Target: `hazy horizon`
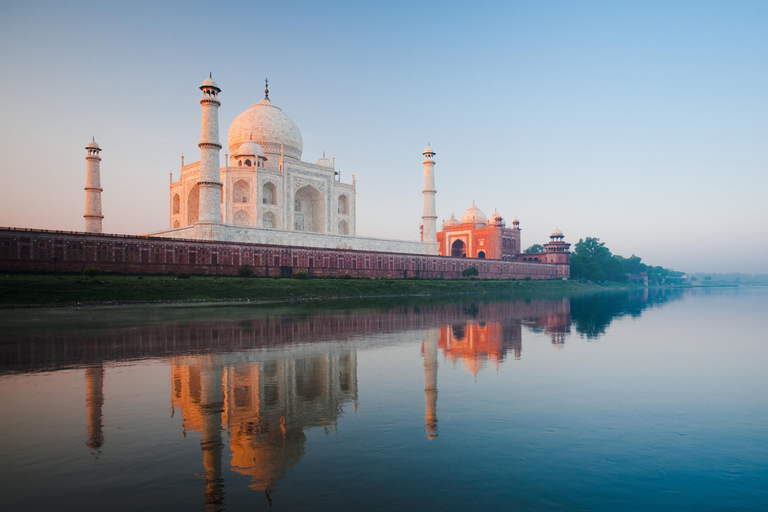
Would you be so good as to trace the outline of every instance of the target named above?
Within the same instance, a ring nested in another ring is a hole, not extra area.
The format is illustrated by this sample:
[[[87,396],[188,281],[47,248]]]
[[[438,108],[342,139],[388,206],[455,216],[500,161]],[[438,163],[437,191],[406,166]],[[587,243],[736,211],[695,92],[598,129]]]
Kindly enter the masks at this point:
[[[0,226],[84,230],[85,145],[93,136],[102,148],[104,232],[138,234],[168,228],[168,173],[178,180],[182,152],[187,163],[199,160],[200,85],[210,71],[221,88],[220,128],[222,144],[235,117],[263,97],[264,78],[270,78],[270,99],[298,124],[304,139],[303,161],[334,155],[343,182],[357,178],[357,235],[416,241],[422,208],[422,151],[428,142],[435,149],[438,223],[466,210],[474,201],[488,216],[496,209],[509,223],[517,215],[523,231],[522,247],[544,242],[557,226],[572,245],[587,236],[598,237],[616,254],[642,256],[643,262],[688,272],[767,273],[768,107],[768,4],[761,2],[581,2],[521,3],[389,2],[382,4],[344,2],[108,3],[7,1],[0,24],[0,83],[7,99],[0,120]],[[737,247],[751,248],[749,255],[732,254]]]

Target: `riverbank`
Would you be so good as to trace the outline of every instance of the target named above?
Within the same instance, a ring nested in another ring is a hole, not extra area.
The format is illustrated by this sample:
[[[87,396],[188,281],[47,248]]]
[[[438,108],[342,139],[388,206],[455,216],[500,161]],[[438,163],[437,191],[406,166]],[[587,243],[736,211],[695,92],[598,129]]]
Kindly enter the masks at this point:
[[[575,281],[551,280],[418,280],[329,279],[317,278],[306,279],[211,277],[193,277],[182,279],[172,276],[102,276],[9,274],[0,276],[0,308],[151,303],[247,301],[275,302],[300,300],[368,297],[387,297],[425,295],[506,295],[523,298],[548,298],[593,293],[597,291],[639,289],[638,285],[628,283],[600,285]]]

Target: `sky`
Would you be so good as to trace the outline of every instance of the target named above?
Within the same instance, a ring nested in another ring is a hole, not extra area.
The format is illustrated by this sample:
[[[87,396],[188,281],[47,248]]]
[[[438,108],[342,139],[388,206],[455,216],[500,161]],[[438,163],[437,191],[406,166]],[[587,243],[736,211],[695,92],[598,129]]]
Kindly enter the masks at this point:
[[[417,241],[422,211],[423,151],[428,142],[435,150],[438,226],[454,212],[458,218],[473,202],[489,216],[496,209],[508,222],[519,217],[523,246],[545,242],[557,226],[572,244],[585,237],[598,237],[614,254],[642,256],[644,262],[684,271],[768,273],[768,2],[644,1],[367,2],[351,1],[144,2],[30,1],[5,0],[0,18],[0,91],[5,99],[0,112],[0,226],[84,230],[86,144],[93,136],[102,148],[101,178],[105,232],[139,234],[169,228],[169,171],[179,180],[181,154],[188,163],[199,159],[200,85],[211,71],[221,90],[220,127],[223,144],[233,119],[263,97],[264,79],[269,78],[270,99],[298,124],[304,139],[303,160],[313,162],[323,155],[334,156],[343,181],[357,180],[357,235]]]

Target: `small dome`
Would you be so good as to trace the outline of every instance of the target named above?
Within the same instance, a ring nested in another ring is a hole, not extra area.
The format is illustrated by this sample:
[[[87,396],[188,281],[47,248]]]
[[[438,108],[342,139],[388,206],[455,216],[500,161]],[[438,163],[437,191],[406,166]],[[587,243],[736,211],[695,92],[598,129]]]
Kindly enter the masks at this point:
[[[487,218],[483,212],[473,203],[471,207],[462,215],[461,219],[461,223],[464,224],[473,223],[471,224],[481,223],[486,224]]]
[[[519,220],[515,217],[515,220],[514,218],[513,223],[514,225],[518,225],[519,224]]]
[[[93,140],[89,142],[85,149],[95,149],[100,150],[100,149],[99,145],[94,141],[96,140]]]
[[[323,157],[316,161],[315,164],[321,166],[331,168],[335,167],[332,161],[324,156]]]
[[[459,224],[458,220],[455,217],[453,213],[451,217],[451,218],[444,222],[443,226],[446,227],[454,226]]]
[[[214,88],[220,91],[220,89],[216,83],[212,78],[213,77],[210,77],[204,81],[201,87],[209,87]]]
[[[487,225],[490,226],[496,226],[500,227],[504,226],[504,221],[502,217],[496,212],[495,212],[488,218]]]
[[[252,141],[248,141],[240,145],[238,149],[232,156],[236,157],[239,156],[264,156],[264,153],[260,145]]]
[[[562,231],[557,228],[551,233],[553,234],[549,235],[553,238],[556,237],[562,237],[564,236],[562,232]]]

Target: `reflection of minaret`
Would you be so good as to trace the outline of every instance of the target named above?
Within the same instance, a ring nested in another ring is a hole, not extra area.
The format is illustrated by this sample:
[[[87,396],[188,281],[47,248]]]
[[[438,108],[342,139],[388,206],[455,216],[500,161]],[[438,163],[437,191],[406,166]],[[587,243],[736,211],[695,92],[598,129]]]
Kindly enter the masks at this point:
[[[88,440],[86,444],[95,454],[99,453],[104,441],[103,430],[102,409],[104,402],[103,388],[104,374],[104,367],[100,364],[89,366],[85,369],[86,384],[87,388],[86,401],[88,409]]]
[[[438,354],[438,348],[439,330],[433,329],[428,331],[422,345],[424,361],[425,383],[426,410],[425,421],[425,429],[428,439],[433,440],[438,436],[437,427],[438,420],[436,410],[438,390],[437,386]]]
[[[205,500],[208,510],[221,510],[224,497],[224,484],[222,474],[222,455],[223,445],[221,431],[221,414],[223,410],[222,377],[222,370],[217,358],[213,356],[203,361],[201,365],[200,400],[200,405],[202,424],[201,432],[202,436],[201,445],[204,456],[205,477],[206,487],[204,494]]]

